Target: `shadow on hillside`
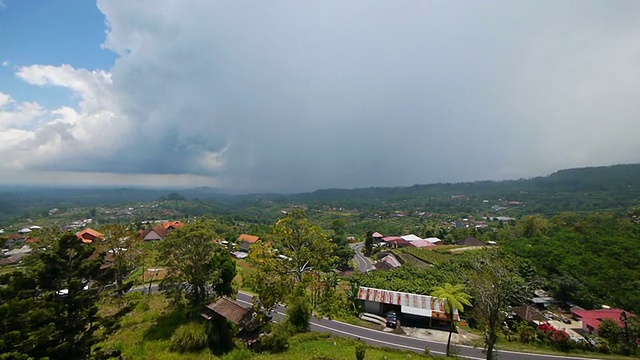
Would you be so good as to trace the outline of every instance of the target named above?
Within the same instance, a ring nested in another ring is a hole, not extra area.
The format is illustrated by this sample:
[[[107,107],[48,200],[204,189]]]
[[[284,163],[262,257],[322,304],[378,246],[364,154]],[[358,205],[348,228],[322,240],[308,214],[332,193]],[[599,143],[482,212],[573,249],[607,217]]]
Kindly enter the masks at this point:
[[[155,322],[155,324],[146,330],[143,336],[144,340],[163,340],[170,339],[173,333],[179,326],[188,322],[189,318],[187,312],[181,309],[177,309],[160,316]]]

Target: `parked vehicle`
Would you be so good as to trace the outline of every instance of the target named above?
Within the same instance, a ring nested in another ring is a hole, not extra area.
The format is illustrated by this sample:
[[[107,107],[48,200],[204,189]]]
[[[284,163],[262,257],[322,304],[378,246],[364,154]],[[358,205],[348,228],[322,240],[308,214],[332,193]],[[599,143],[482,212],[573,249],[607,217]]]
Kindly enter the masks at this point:
[[[386,326],[392,328],[396,328],[398,324],[398,317],[396,312],[395,311],[391,311],[387,313],[386,320]]]

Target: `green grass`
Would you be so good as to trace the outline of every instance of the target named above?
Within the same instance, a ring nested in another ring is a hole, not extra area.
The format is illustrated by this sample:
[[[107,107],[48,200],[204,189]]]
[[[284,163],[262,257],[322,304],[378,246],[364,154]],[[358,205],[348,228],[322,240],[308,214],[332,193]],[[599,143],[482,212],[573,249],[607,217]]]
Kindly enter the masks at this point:
[[[132,311],[120,319],[121,327],[103,341],[97,345],[105,350],[114,350],[121,351],[125,359],[151,359],[155,360],[190,359],[201,360],[205,359],[246,360],[250,359],[267,360],[330,359],[340,360],[345,359],[351,360],[355,358],[355,348],[358,342],[348,338],[334,337],[329,334],[313,332],[295,335],[290,338],[290,346],[287,352],[276,354],[259,354],[238,350],[220,357],[216,357],[207,350],[186,355],[170,351],[171,341],[171,336],[176,329],[189,320],[186,313],[172,310],[168,307],[168,303],[161,294],[143,295],[141,300],[134,306]],[[374,347],[366,347],[366,359],[404,360],[409,359],[430,359],[434,358],[427,355],[390,349]],[[115,299],[110,299],[103,302],[100,306],[102,316],[114,316],[125,304]]]

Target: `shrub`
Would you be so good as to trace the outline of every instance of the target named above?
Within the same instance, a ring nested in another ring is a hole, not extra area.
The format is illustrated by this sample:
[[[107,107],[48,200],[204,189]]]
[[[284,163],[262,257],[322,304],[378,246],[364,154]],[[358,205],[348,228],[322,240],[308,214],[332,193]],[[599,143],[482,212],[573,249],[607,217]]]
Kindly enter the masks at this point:
[[[363,360],[365,359],[366,351],[366,346],[362,343],[360,343],[356,345],[355,350],[355,354],[356,360]]]
[[[272,353],[278,353],[283,352],[287,350],[289,346],[289,338],[292,333],[290,326],[286,323],[280,323],[273,327],[273,330],[268,334],[262,338],[261,343],[261,350],[266,351]]]
[[[205,324],[197,322],[190,322],[177,328],[171,337],[171,343],[170,347],[171,351],[176,351],[181,353],[188,352],[196,352],[204,349],[207,345],[208,338]]]

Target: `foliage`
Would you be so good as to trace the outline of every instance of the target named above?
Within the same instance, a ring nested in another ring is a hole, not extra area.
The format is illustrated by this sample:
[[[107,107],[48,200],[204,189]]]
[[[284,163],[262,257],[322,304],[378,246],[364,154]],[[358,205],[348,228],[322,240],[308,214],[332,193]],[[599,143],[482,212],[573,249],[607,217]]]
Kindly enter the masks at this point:
[[[298,284],[289,298],[286,312],[287,314],[286,321],[291,325],[291,329],[296,333],[309,331],[309,323],[311,318],[312,310],[310,299],[306,293],[304,287],[300,284]]]
[[[522,232],[522,236],[506,237],[501,243],[507,252],[528,260],[538,274],[548,280],[548,287],[556,298],[574,303],[586,308],[595,308],[603,304],[623,308],[634,313],[640,312],[640,264],[637,260],[640,256],[640,226],[627,219],[608,214],[598,214],[582,215],[574,213],[564,213],[548,220],[536,219],[540,223],[546,223],[544,231],[536,230]],[[516,228],[525,226],[517,223]],[[525,233],[534,236],[526,238]],[[509,228],[502,230],[508,232]]]
[[[447,344],[446,355],[447,357],[451,356],[451,337],[452,333],[455,329],[454,310],[459,312],[464,311],[464,306],[471,306],[471,296],[465,292],[465,284],[458,284],[452,285],[446,282],[443,286],[437,286],[432,289],[431,296],[438,298],[440,301],[444,301],[444,305],[445,311],[451,323]]]
[[[498,338],[498,333],[501,329],[506,309],[510,304],[523,302],[525,296],[528,292],[526,281],[520,275],[520,270],[515,262],[511,258],[500,256],[496,251],[488,251],[476,259],[475,270],[470,281],[471,292],[475,300],[473,312],[473,316],[480,326],[484,333],[484,342],[487,360],[493,359],[495,344]]]
[[[232,281],[236,274],[235,264],[229,253],[214,242],[214,227],[211,221],[199,220],[172,231],[161,244],[160,251],[160,258],[168,270],[168,276],[160,283],[160,290],[176,304],[181,304],[185,299],[192,308],[196,308],[219,296],[229,296],[233,294]]]
[[[279,323],[274,326],[273,327],[271,332],[262,338],[261,345],[261,350],[266,351],[272,353],[280,353],[286,351],[289,347],[289,339],[294,331],[291,329],[291,325],[287,322],[282,322],[284,323]]]
[[[182,325],[177,328],[171,338],[171,350],[182,353],[189,352],[196,352],[205,348],[208,342],[208,338],[205,324],[195,321]]]
[[[126,226],[118,224],[110,224],[100,229],[104,236],[104,241],[97,245],[100,250],[106,253],[111,262],[116,281],[116,291],[120,296],[127,292],[134,284],[133,278],[125,283],[125,281],[131,274],[138,265],[141,254],[140,248],[141,244],[141,240],[139,234]]]
[[[355,354],[356,360],[364,360],[366,355],[366,345],[363,343],[358,343],[355,348]]]
[[[257,270],[250,275],[247,282],[257,294],[259,306],[269,309],[278,303],[286,300],[288,295],[292,293],[294,284],[301,284],[306,277],[309,282],[318,276],[311,277],[306,275],[330,271],[335,259],[331,255],[335,247],[328,239],[320,227],[312,224],[301,210],[293,210],[275,223],[266,241],[261,241],[254,245],[248,259]]]
[[[25,272],[16,271],[0,277],[0,351],[8,358],[43,358],[58,359],[85,358],[89,355],[91,347],[97,340],[95,332],[100,319],[96,305],[102,285],[113,280],[99,270],[103,260],[101,256],[95,256],[93,246],[80,242],[74,234],[65,234],[50,243],[50,247],[36,252]]]

